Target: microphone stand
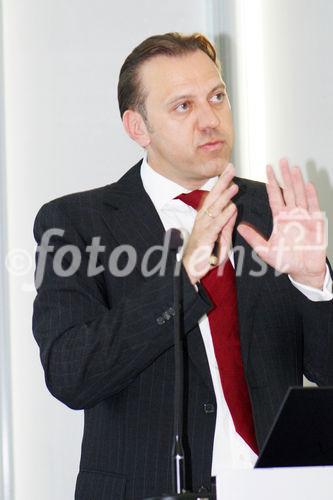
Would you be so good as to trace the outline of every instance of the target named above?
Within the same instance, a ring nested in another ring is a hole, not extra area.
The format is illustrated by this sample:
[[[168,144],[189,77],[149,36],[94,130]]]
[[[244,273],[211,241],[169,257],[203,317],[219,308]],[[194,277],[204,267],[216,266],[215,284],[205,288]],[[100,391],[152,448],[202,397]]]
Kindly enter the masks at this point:
[[[174,256],[174,278],[173,282],[174,294],[174,349],[175,371],[174,410],[174,439],[171,459],[173,486],[173,493],[146,498],[145,500],[212,500],[216,498],[212,494],[204,492],[193,493],[186,490],[185,471],[185,454],[182,441],[183,437],[183,410],[184,402],[183,395],[184,391],[183,340],[181,325],[181,279],[179,271],[179,267],[181,263],[177,261],[177,253],[182,246],[184,241],[180,231],[176,229],[169,229],[169,249]]]

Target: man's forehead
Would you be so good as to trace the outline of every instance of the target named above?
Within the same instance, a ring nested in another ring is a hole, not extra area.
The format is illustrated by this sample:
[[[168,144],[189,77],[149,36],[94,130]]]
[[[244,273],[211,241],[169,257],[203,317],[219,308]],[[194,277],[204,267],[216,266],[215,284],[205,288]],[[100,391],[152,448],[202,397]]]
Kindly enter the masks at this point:
[[[169,56],[159,55],[144,63],[141,74],[142,82],[147,90],[154,90],[160,94],[164,94],[166,97],[179,94],[194,94],[199,90],[209,92],[219,87],[226,88],[218,69],[214,62],[202,51],[196,51],[196,52],[179,56]]]

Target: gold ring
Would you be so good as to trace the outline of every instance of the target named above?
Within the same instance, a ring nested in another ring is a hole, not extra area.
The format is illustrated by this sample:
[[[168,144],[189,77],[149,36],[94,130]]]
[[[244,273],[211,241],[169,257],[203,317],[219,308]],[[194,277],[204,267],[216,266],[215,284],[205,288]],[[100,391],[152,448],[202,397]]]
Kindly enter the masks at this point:
[[[218,260],[217,256],[213,255],[211,255],[209,259],[209,264],[212,266],[216,266],[218,264]]]
[[[205,209],[204,212],[211,218],[215,218],[215,216],[207,209]]]

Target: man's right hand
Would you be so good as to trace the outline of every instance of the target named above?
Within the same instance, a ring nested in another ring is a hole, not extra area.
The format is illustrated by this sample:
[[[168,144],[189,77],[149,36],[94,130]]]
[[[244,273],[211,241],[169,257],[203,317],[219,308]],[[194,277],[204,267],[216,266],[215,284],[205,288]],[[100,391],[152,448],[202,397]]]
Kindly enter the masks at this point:
[[[231,247],[232,239],[232,234],[237,215],[237,207],[231,200],[238,191],[238,187],[232,180],[235,174],[235,170],[232,164],[229,164],[213,188],[206,196],[198,211],[192,231],[184,252],[183,260],[183,264],[193,285],[204,277],[213,266],[210,261],[215,242],[218,242],[218,260],[217,265],[221,265],[228,257],[228,253]]]

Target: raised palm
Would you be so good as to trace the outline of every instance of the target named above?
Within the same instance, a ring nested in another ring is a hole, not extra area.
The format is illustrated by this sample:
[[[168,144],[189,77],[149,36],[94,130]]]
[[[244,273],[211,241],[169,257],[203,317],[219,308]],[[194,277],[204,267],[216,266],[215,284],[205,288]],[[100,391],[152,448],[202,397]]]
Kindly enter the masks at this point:
[[[289,274],[292,278],[301,283],[319,288],[323,286],[326,268],[327,232],[326,217],[320,210],[317,194],[315,188],[312,183],[305,183],[299,167],[290,168],[286,159],[280,161],[280,168],[284,184],[283,190],[279,185],[271,166],[267,166],[267,191],[273,218],[273,231],[268,241],[253,228],[245,223],[238,225],[238,231],[264,261],[278,271]]]

